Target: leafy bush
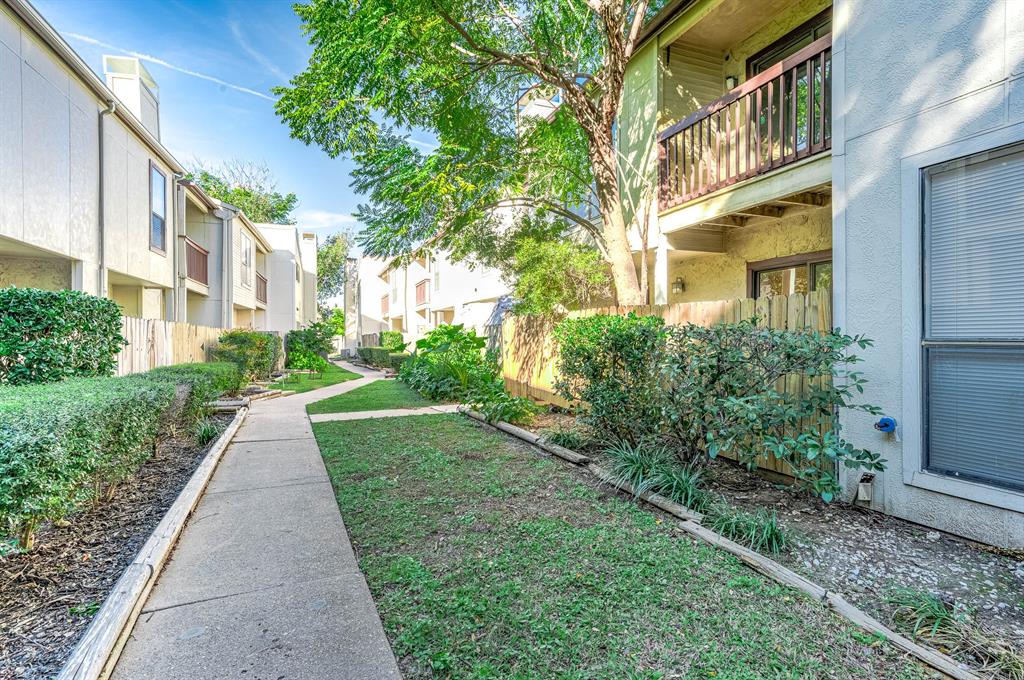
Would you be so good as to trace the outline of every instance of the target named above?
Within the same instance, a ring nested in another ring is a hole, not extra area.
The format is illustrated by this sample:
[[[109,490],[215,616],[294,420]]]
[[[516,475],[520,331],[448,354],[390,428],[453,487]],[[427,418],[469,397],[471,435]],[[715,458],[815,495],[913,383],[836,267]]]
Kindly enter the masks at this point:
[[[461,324],[439,326],[417,341],[415,353],[402,364],[398,378],[428,398],[446,401],[465,399],[474,387],[494,380],[499,372],[496,363],[486,360],[482,353],[486,340],[471,329],[467,331]]]
[[[664,335],[663,321],[659,317],[630,315],[599,315],[562,321],[555,329],[555,336],[559,344],[559,378],[555,386],[560,395],[583,408],[580,420],[592,428],[599,437],[635,443],[660,429],[661,412],[657,397],[657,363]]]
[[[400,331],[380,331],[379,342],[380,346],[392,352],[401,352],[405,350],[406,344]]]
[[[304,356],[306,352],[326,357],[333,349],[332,340],[334,333],[332,326],[324,322],[315,322],[302,329],[298,329],[287,332],[285,339],[286,363],[287,368],[297,368],[293,362],[292,355]]]
[[[390,352],[388,356],[388,367],[396,372],[400,370],[402,365],[411,355],[406,352]]]
[[[370,350],[370,364],[376,367],[384,368],[390,365],[390,351],[386,348],[378,346],[369,348]]]
[[[281,339],[276,334],[242,329],[234,329],[227,332],[221,336],[212,354],[218,361],[231,362],[237,366],[241,374],[241,379],[246,382],[269,379],[279,361],[281,353]]]
[[[294,349],[288,355],[289,362],[289,367],[296,370],[301,370],[314,371],[318,373],[323,373],[329,365],[328,361],[320,355],[305,349]]]
[[[111,374],[116,364],[116,356],[125,343],[121,333],[121,310],[114,301],[71,290],[47,291],[38,289],[9,287],[0,289],[0,384],[23,385],[57,381],[72,377],[105,376]]]
[[[330,329],[333,336],[343,336],[345,333],[345,318],[344,309],[339,307],[334,307],[328,312],[324,314],[324,322]]]
[[[370,347],[362,346],[356,348],[357,354],[360,358],[362,360],[367,363],[370,363],[370,358],[371,354],[370,351]]]
[[[791,465],[797,482],[830,501],[839,490],[834,464],[879,471],[885,466],[879,455],[857,448],[840,436],[835,409],[848,408],[878,414],[878,407],[853,403],[854,392],[863,392],[863,378],[848,367],[860,360],[848,351],[852,346],[867,348],[871,341],[834,332],[790,331],[757,327],[752,320],[733,324],[718,324],[709,328],[691,324],[669,328],[662,359],[658,394],[652,401],[659,401],[665,429],[680,445],[684,458],[695,464],[728,451],[752,469],[759,455],[770,455]],[[804,383],[804,390],[785,391],[786,384],[797,386]]]
[[[42,521],[60,519],[90,500],[109,495],[150,456],[159,437],[167,432],[170,419],[191,429],[205,411],[199,407],[216,388],[238,380],[229,376],[234,366],[210,368],[205,365],[179,365],[125,377],[75,378],[59,383],[18,387],[0,387],[0,529],[18,536],[22,548],[31,548],[34,531]]]

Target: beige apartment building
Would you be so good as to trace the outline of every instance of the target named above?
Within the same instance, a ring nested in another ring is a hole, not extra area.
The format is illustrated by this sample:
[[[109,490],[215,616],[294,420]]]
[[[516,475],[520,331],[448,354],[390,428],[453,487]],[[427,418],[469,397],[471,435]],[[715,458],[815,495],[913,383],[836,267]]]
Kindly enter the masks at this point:
[[[141,60],[117,56],[104,57],[104,79],[100,79],[27,1],[0,0],[0,284],[54,289],[69,288],[111,298],[121,306],[126,316],[179,321],[218,327],[239,327],[283,331],[296,327],[294,321],[275,325],[269,302],[278,283],[270,276],[273,246],[239,209],[211,198],[197,186],[184,180],[185,169],[161,142],[159,88]],[[305,292],[289,303],[300,325],[315,317],[315,240],[312,236],[312,255],[306,258]],[[294,241],[306,243],[311,235],[300,235],[294,226],[286,226]],[[280,283],[292,294],[294,276],[291,272]]]

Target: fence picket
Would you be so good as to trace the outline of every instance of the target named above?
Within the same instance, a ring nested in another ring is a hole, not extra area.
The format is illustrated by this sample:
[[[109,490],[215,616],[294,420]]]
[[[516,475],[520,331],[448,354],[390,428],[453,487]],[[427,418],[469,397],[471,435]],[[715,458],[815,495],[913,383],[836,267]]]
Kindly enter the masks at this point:
[[[143,319],[131,317],[122,317],[122,334],[128,342],[117,356],[116,375],[122,376],[145,371],[161,366],[183,363],[203,362],[209,360],[209,351],[226,329],[154,319]]]

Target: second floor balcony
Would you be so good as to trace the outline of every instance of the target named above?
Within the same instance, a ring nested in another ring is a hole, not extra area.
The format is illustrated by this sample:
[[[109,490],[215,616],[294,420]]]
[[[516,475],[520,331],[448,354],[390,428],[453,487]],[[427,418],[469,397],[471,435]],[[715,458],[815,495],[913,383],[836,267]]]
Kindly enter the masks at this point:
[[[425,279],[416,284],[415,291],[415,303],[418,308],[429,303],[430,293],[430,287],[431,279]]]
[[[210,252],[186,236],[185,244],[186,274],[187,278],[204,285],[209,285],[208,256]]]
[[[267,303],[267,291],[268,281],[266,277],[259,272],[256,272],[255,277],[255,297],[257,302],[266,305]]]
[[[767,0],[764,6],[732,0],[722,4],[668,44],[659,55],[661,100],[659,119],[663,128],[658,134],[659,210],[663,212],[738,183],[770,173],[831,149],[831,99],[832,71],[831,8],[820,10],[784,0]]]

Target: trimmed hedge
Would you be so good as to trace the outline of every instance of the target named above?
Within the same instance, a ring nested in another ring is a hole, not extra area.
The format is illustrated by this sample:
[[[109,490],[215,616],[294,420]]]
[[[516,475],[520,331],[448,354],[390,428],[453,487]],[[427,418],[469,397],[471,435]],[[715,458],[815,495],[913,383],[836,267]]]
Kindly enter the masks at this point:
[[[371,355],[370,351],[371,347],[361,346],[356,348],[357,354],[365,363],[370,363],[370,359]]]
[[[177,426],[190,426],[205,413],[205,402],[222,390],[236,389],[241,383],[237,367],[230,364],[176,365],[125,377],[74,378],[60,383],[0,388],[0,533],[17,536],[21,547],[31,549],[34,532],[42,521],[61,519],[91,500],[111,495],[119,483],[133,475],[154,450],[158,440]]]
[[[89,377],[110,375],[116,365],[116,356],[125,343],[121,333],[121,311],[115,302],[77,291],[49,291],[31,288],[0,288],[0,384],[21,385],[52,382],[74,377]]]
[[[411,355],[406,352],[390,352],[388,356],[388,367],[396,371],[400,370],[402,365]]]
[[[379,335],[379,340],[380,346],[392,352],[404,352],[406,345],[403,339],[403,334],[399,331],[381,331]]]

